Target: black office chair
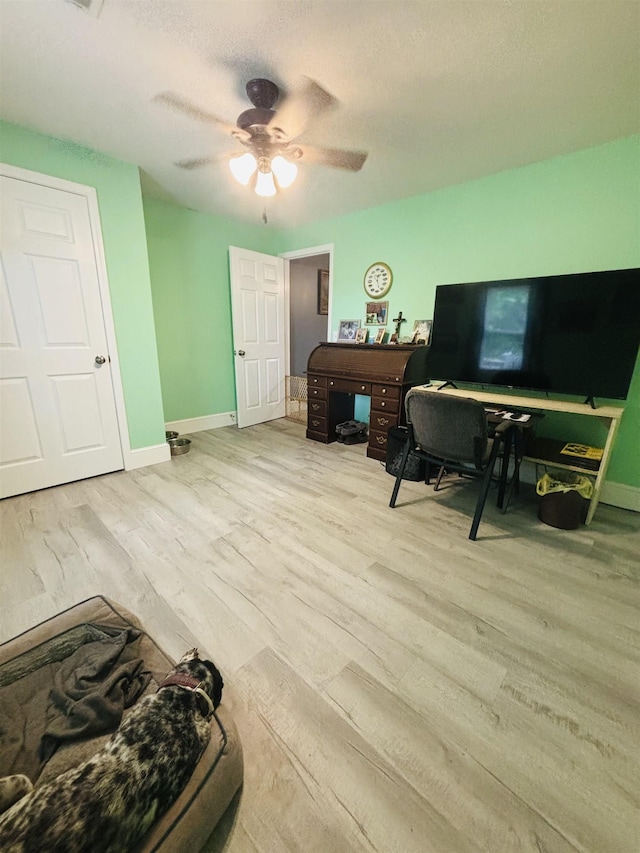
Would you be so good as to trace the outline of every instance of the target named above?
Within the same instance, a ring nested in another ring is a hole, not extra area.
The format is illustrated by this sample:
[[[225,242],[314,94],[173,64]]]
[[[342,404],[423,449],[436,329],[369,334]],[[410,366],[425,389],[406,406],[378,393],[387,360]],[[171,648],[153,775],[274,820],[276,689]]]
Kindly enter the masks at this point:
[[[427,462],[427,484],[429,480],[429,468],[434,466],[440,469],[436,485],[438,487],[443,470],[483,479],[468,539],[475,540],[489,488],[504,436],[515,427],[508,420],[500,423],[490,438],[486,413],[480,401],[450,395],[445,392],[423,392],[413,389],[407,394],[405,402],[408,434],[389,506],[394,507],[410,451]],[[503,459],[503,465],[508,464],[508,459]],[[506,478],[506,467],[502,472]]]

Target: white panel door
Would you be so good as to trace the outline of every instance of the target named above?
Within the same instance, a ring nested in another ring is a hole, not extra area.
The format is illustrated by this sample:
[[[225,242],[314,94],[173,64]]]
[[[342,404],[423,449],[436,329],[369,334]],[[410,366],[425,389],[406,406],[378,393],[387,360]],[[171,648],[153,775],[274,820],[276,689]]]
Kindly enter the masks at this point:
[[[86,198],[80,195],[4,176],[0,178],[1,223],[0,248],[0,498],[112,471],[123,467],[122,454],[91,226]]]
[[[245,427],[285,416],[285,332],[284,263],[281,258],[230,246],[230,271],[232,303],[238,426]]]

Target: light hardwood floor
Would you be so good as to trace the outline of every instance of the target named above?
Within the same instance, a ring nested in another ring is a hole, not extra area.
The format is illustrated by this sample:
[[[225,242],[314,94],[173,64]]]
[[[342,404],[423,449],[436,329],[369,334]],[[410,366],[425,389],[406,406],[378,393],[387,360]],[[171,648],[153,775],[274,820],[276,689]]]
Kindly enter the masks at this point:
[[[97,592],[126,605],[142,619],[150,633],[175,657],[196,642],[216,660],[226,677],[224,700],[235,716],[245,751],[245,783],[239,806],[206,846],[207,853],[318,851],[401,853],[637,852],[640,848],[639,723],[639,593],[640,515],[601,505],[590,528],[562,532],[537,521],[534,496],[523,494],[503,517],[491,494],[475,544],[466,539],[478,484],[453,482],[437,494],[423,484],[403,483],[395,511],[387,508],[393,481],[380,463],[366,458],[364,446],[323,445],[305,440],[302,425],[279,421],[242,430],[231,427],[195,434],[191,454],[146,469],[110,475],[2,501],[1,641]]]

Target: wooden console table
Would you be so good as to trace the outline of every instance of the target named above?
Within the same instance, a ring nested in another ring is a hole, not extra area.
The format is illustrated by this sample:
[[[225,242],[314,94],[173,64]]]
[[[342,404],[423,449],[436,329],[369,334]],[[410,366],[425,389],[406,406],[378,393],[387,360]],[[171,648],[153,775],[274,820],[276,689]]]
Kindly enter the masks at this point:
[[[589,475],[595,478],[594,489],[585,523],[590,524],[599,500],[619,424],[624,410],[622,406],[600,406],[594,409],[589,404],[551,400],[546,398],[520,396],[472,390],[456,389],[448,387],[438,391],[439,383],[419,389],[428,392],[445,393],[457,396],[472,398],[504,410],[513,409],[519,411],[533,410],[565,413],[600,418],[607,426],[607,436],[602,457],[599,463],[561,454],[560,451],[570,438],[565,441],[546,438],[535,438],[527,444],[523,458],[535,463]]]
[[[354,394],[372,397],[367,456],[381,460],[386,458],[387,432],[388,428],[404,422],[404,399],[410,387],[427,382],[426,366],[428,347],[407,345],[376,345],[321,343],[310,355],[307,368],[308,400],[307,438],[329,444],[337,439],[336,424],[352,419],[354,415]]]

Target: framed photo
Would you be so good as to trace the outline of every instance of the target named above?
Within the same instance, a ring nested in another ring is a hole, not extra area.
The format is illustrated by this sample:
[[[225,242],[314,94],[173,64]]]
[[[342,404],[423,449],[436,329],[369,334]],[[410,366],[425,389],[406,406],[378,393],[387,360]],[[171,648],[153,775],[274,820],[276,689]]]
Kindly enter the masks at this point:
[[[349,320],[341,320],[339,323],[338,337],[337,338],[338,342],[346,342],[355,343],[357,331],[360,327],[360,319],[351,319]]]
[[[390,335],[389,344],[398,344],[398,334],[394,333]]]
[[[328,315],[329,289],[329,270],[318,270],[317,297],[317,313],[320,315]]]
[[[377,344],[382,344],[386,333],[386,328],[379,328],[376,333],[374,343]]]
[[[411,339],[411,343],[425,345],[429,343],[432,325],[432,320],[415,320],[414,325],[413,334]]]
[[[367,302],[365,313],[366,317],[365,321],[366,325],[387,325],[388,307],[388,301],[383,301],[381,302]]]
[[[357,330],[355,340],[356,344],[366,344],[368,339],[368,330],[364,327],[362,327]]]

